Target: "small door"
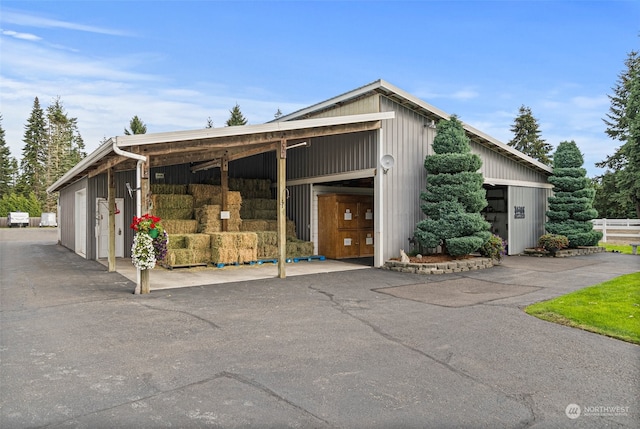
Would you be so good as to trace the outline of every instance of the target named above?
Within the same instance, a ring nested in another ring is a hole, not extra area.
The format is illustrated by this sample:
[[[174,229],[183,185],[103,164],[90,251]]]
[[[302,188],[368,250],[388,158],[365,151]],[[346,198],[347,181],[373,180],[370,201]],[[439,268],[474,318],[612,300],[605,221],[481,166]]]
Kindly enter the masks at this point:
[[[359,221],[358,227],[361,229],[374,229],[374,210],[373,203],[372,199],[367,199],[359,203],[359,213],[358,217]]]
[[[109,228],[108,216],[109,218],[108,204],[107,200],[103,198],[97,198],[97,219],[96,223],[97,237],[97,258],[108,258]],[[120,213],[115,213],[115,257],[124,257],[124,218],[123,213],[124,203],[124,199],[120,198],[115,198],[116,207],[120,209]]]
[[[75,252],[81,256],[86,258],[87,222],[87,212],[86,189],[84,188],[75,192],[74,218],[75,224],[74,232],[75,234]]]
[[[359,206],[357,202],[338,202],[338,229],[358,229]]]
[[[356,230],[345,230],[338,232],[338,241],[337,245],[338,253],[338,258],[345,258],[360,257],[360,251],[359,232]]]
[[[360,249],[360,256],[374,256],[374,236],[373,229],[365,231],[360,231],[359,243]]]

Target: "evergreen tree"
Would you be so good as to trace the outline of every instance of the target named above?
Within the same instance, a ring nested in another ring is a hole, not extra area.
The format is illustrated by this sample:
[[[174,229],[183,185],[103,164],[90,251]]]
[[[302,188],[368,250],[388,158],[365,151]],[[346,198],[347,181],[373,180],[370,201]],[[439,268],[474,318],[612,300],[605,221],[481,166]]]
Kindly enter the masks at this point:
[[[247,120],[243,115],[238,104],[236,102],[236,104],[230,112],[230,118],[226,121],[226,125],[229,126],[247,125]]]
[[[59,97],[58,96],[46,110],[48,137],[47,143],[45,148],[46,156],[44,167],[45,177],[45,186],[47,187],[52,184],[80,161],[86,155],[84,151],[84,143],[77,129],[77,119],[68,116]],[[45,211],[55,211],[57,200],[57,195],[47,195],[39,199],[41,204]]]
[[[47,154],[46,152],[48,133],[44,113],[40,105],[39,99],[35,97],[31,114],[25,126],[25,131],[23,139],[24,145],[22,152],[22,157],[20,167],[20,176],[17,188],[18,193],[28,196],[31,191],[35,194],[39,201],[43,201],[46,196],[45,172],[44,168]]]
[[[129,135],[146,134],[147,128],[143,121],[136,115],[130,120],[130,129],[124,129],[124,134]]]
[[[538,123],[529,107],[522,105],[519,110],[519,115],[515,118],[514,123],[510,130],[514,133],[514,138],[507,144],[523,153],[547,165],[551,164],[550,154],[553,148],[545,140],[541,138],[541,134]]]
[[[421,193],[421,198],[424,202],[420,207],[428,218],[417,223],[414,236],[421,245],[427,248],[433,248],[441,245],[444,253],[454,256],[466,255],[479,249],[491,236],[489,223],[485,221],[480,212],[487,204],[482,174],[477,171],[481,166],[482,162],[479,156],[471,153],[470,144],[461,123],[455,115],[449,121],[441,120],[437,126],[437,134],[433,143],[434,155],[430,155],[425,158],[424,165],[427,172],[427,182],[426,191]]]
[[[603,120],[607,126],[606,132],[612,139],[620,141],[622,145],[616,149],[615,153],[595,166],[608,168],[615,177],[615,181],[618,185],[618,192],[634,206],[635,216],[640,218],[640,136],[638,135],[640,127],[640,54],[636,51],[631,51],[625,63],[626,69],[619,76],[614,90],[614,94],[609,96],[611,103],[609,112]]]
[[[5,195],[10,193],[13,189],[15,184],[15,179],[17,167],[17,162],[11,155],[10,149],[7,145],[5,139],[5,132],[2,126],[2,117],[0,114],[0,198]]]
[[[42,212],[40,204],[33,192],[30,193],[26,196],[17,194],[13,192],[3,195],[0,199],[0,217],[6,217],[11,212],[17,211],[30,213],[28,215],[35,217],[40,216]]]
[[[593,225],[590,221],[599,215],[593,207],[595,192],[586,175],[586,171],[582,166],[584,162],[582,154],[574,141],[560,143],[553,157],[553,174],[548,180],[553,186],[554,196],[548,198],[549,210],[547,214],[548,222],[544,225],[549,233],[563,235],[568,238],[570,247],[587,246],[595,246],[602,237],[602,233],[593,229]]]
[[[621,190],[621,186],[619,182],[619,176],[610,171],[606,171],[603,175],[591,180],[596,192],[593,204],[593,208],[597,210],[598,216],[602,218],[617,219],[634,218],[636,214],[635,208],[628,197]]]

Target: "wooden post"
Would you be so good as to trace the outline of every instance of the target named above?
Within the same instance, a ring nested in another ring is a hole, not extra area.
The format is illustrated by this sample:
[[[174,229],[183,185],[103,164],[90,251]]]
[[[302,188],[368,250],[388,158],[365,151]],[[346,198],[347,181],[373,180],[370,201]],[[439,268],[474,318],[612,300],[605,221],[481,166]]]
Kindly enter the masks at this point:
[[[228,181],[228,159],[226,155],[221,159],[221,186],[222,200],[222,204],[221,211],[228,211],[228,194],[229,190]],[[228,219],[222,219],[222,231],[227,233],[228,229]]]
[[[286,149],[287,141],[282,139],[278,153],[277,176],[277,202],[278,206],[277,223],[278,247],[278,278],[286,278],[286,271],[285,267],[286,263]]]
[[[141,209],[142,215],[150,212],[150,185],[149,181],[150,171],[150,161],[148,158],[147,162],[142,164],[142,171],[140,187],[141,197]],[[141,294],[146,294],[150,293],[150,270],[141,270],[140,273]]]
[[[112,167],[107,171],[108,191],[108,227],[108,272],[116,272],[115,244],[115,188],[114,171]]]

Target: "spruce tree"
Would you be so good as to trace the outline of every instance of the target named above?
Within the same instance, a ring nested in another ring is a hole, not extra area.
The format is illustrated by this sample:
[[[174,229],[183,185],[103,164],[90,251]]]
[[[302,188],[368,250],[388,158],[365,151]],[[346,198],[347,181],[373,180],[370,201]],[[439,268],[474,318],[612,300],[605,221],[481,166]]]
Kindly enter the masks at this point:
[[[519,110],[519,115],[515,118],[514,123],[510,130],[514,134],[514,138],[507,144],[523,153],[547,165],[551,164],[550,154],[553,148],[545,140],[541,138],[541,134],[537,120],[533,115],[529,107],[522,105]]]
[[[130,129],[124,128],[124,135],[129,135],[146,134],[147,130],[146,124],[136,115],[130,120]]]
[[[22,157],[20,167],[20,176],[17,191],[21,194],[27,196],[30,192],[34,193],[39,201],[43,201],[46,197],[45,171],[46,151],[48,137],[48,133],[43,109],[41,107],[38,97],[35,97],[31,114],[27,121],[23,138],[24,146],[22,152]]]
[[[47,187],[52,184],[80,161],[86,155],[84,151],[84,143],[77,129],[77,119],[68,116],[61,100],[58,96],[46,110],[46,114],[48,134],[48,140],[45,148],[46,156],[44,165],[45,179],[45,186]],[[44,199],[40,199],[41,205],[45,211],[55,211],[57,200],[57,195],[46,195]]]
[[[5,132],[2,126],[2,117],[0,114],[0,198],[9,193],[13,190],[16,171],[16,160],[11,155],[10,148],[7,146],[5,138]]]
[[[230,111],[230,118],[226,121],[226,125],[229,126],[234,126],[245,125],[247,124],[247,120],[243,115],[238,104],[236,102],[236,105]]]
[[[414,236],[423,247],[434,248],[440,245],[444,253],[454,256],[466,255],[479,249],[491,236],[489,223],[485,221],[480,212],[487,204],[486,193],[483,187],[483,176],[478,170],[482,164],[480,157],[471,153],[470,143],[461,123],[456,116],[452,116],[449,121],[441,120],[437,126],[437,134],[433,143],[434,155],[430,155],[425,158],[424,165],[427,172],[427,190],[421,193],[422,204],[421,208],[427,217],[417,224]]]
[[[636,217],[640,218],[640,111],[640,54],[636,51],[631,51],[625,63],[626,69],[619,75],[617,85],[613,88],[614,94],[609,96],[611,103],[609,112],[604,120],[607,126],[606,133],[613,139],[623,143],[614,153],[601,162],[596,164],[596,166],[610,169],[615,178],[621,196],[633,205]]]
[[[554,196],[548,198],[549,208],[547,215],[548,221],[545,225],[547,232],[566,236],[569,241],[569,246],[574,248],[580,246],[595,246],[602,237],[602,232],[592,230],[594,225],[590,221],[599,215],[593,207],[595,191],[586,175],[586,171],[582,166],[584,162],[582,154],[574,141],[565,141],[560,143],[553,157],[553,173],[548,180],[553,186]]]

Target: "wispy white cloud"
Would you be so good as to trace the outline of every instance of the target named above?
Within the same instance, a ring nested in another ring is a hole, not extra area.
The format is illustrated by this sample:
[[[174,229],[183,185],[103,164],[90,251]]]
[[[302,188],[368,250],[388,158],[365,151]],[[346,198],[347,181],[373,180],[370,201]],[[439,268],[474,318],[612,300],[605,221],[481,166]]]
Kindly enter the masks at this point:
[[[17,39],[33,41],[37,41],[42,40],[41,37],[38,36],[34,34],[18,32],[10,30],[0,30],[0,31],[2,35],[12,37]]]
[[[107,28],[88,25],[67,21],[53,19],[33,14],[28,14],[23,12],[4,9],[0,18],[0,22],[4,22],[16,25],[39,28],[56,28],[77,31],[101,34],[117,36],[125,36],[132,35],[128,32],[111,28]]]

